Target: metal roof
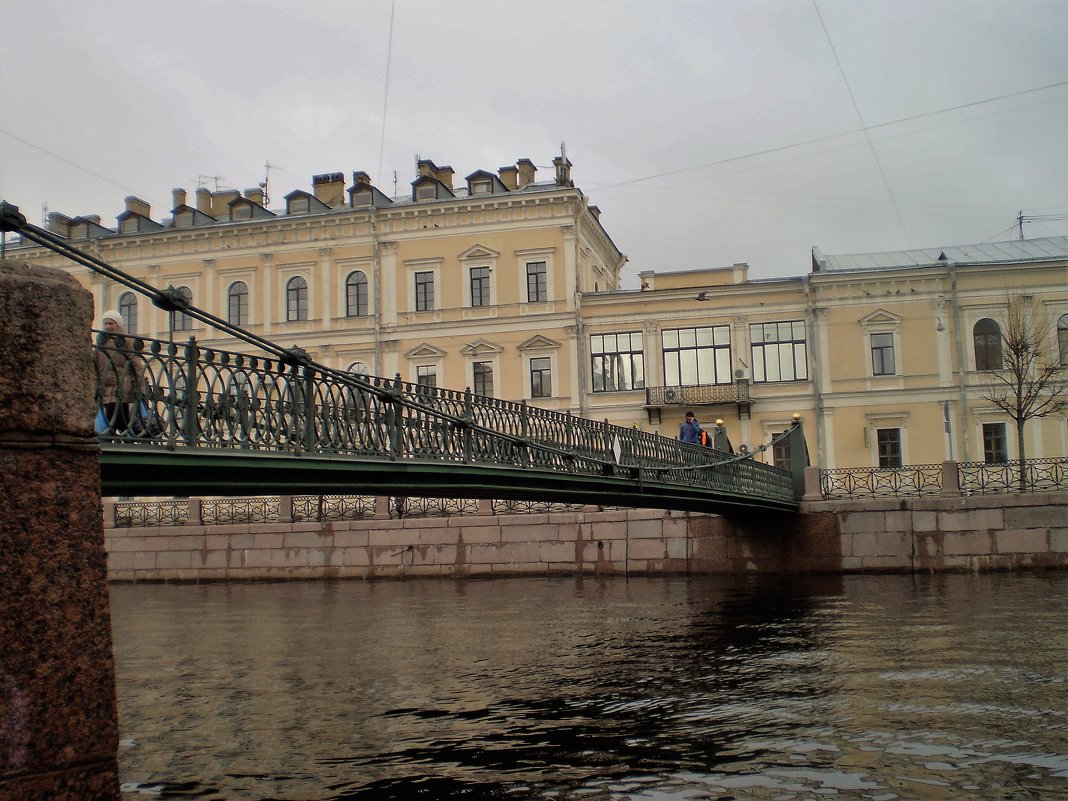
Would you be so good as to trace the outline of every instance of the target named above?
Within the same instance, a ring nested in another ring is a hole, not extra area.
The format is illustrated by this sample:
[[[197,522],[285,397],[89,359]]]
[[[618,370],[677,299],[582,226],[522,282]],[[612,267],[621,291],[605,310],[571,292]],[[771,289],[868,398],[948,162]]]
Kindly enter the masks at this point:
[[[816,246],[812,250],[813,264],[821,271],[874,270],[907,267],[933,266],[947,261],[962,264],[985,264],[1068,259],[1068,236],[1061,236],[926,249],[837,255],[823,255]]]

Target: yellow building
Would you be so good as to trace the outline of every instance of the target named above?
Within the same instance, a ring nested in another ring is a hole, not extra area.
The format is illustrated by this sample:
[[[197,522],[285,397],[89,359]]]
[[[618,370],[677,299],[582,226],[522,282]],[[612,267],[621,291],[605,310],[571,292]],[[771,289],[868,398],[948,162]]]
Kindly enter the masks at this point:
[[[51,216],[50,227],[80,248],[154,286],[179,288],[195,305],[284,346],[298,345],[329,366],[476,392],[676,436],[685,411],[692,408],[707,428],[720,419],[735,449],[755,449],[802,415],[813,461],[827,468],[1016,459],[1015,425],[979,396],[992,335],[1003,324],[1008,295],[1024,295],[1045,324],[1062,363],[1068,363],[1068,237],[997,243],[941,250],[826,256],[813,249],[811,274],[781,279],[749,280],[747,265],[660,274],[641,272],[642,290],[621,290],[620,272],[626,260],[599,221],[599,211],[572,182],[570,161],[554,158],[552,181],[540,182],[529,158],[495,171],[478,170],[455,182],[453,169],[424,160],[406,198],[388,198],[363,173],[314,175],[311,190],[287,194],[284,209],[268,210],[261,190],[197,190],[191,206],[183,189],[174,190],[172,216],[156,223],[147,204],[131,196],[112,230],[96,217]],[[116,307],[136,334],[241,350],[242,345],[182,315],[157,310],[148,300],[37,247],[9,249],[9,257],[65,267],[93,291],[99,311]],[[1063,457],[1068,451],[1065,414],[1028,423],[1028,458]],[[786,455],[765,452],[759,458],[769,461]]]

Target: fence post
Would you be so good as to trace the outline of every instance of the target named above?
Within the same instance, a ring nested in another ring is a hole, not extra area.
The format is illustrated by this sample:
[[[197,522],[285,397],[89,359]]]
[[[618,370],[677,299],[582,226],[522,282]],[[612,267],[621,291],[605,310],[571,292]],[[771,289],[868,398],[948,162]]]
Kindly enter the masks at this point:
[[[805,479],[804,483],[805,489],[802,501],[819,501],[823,499],[822,488],[820,478],[820,468],[817,466],[809,466],[805,468]]]
[[[803,498],[806,489],[805,476],[805,470],[809,465],[809,457],[800,414],[794,413],[789,437],[790,459],[790,469],[795,498],[799,500]]]
[[[199,349],[194,336],[190,336],[184,350],[185,358],[184,391],[185,395],[182,400],[184,408],[183,425],[183,435],[186,445],[194,447],[198,445],[199,411],[198,371]]]
[[[960,486],[958,464],[956,461],[943,461],[942,466],[942,484],[941,495],[949,497],[960,497]]]
[[[315,449],[315,369],[305,364],[302,379],[304,429],[302,433],[304,451],[314,453]]]
[[[474,418],[472,391],[470,387],[466,387],[464,395],[464,417],[465,423],[463,435],[463,463],[470,464],[472,460],[473,442],[473,432],[472,425]]]

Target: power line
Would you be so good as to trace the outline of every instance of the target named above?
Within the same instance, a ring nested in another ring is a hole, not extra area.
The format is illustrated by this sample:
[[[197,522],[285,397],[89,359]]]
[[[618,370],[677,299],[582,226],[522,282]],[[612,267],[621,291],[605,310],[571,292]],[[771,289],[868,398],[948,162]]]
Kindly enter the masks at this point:
[[[380,151],[378,167],[376,175],[376,182],[381,184],[385,133],[390,80],[390,71],[392,51],[395,5],[395,0],[392,0],[388,38],[384,94],[382,116],[382,125],[380,139]]]
[[[924,112],[847,131],[822,136],[704,163],[670,170],[613,183],[593,186],[599,191],[615,188],[713,167],[785,151],[870,131],[903,123],[1030,94],[1068,86],[1068,80],[1054,83],[993,97],[928,112]]]
[[[815,11],[839,70],[858,119],[861,123],[873,157],[900,225],[910,248],[912,248],[912,242],[880,159],[871,137],[870,132],[859,107],[847,76],[819,8],[817,0],[812,0]]]

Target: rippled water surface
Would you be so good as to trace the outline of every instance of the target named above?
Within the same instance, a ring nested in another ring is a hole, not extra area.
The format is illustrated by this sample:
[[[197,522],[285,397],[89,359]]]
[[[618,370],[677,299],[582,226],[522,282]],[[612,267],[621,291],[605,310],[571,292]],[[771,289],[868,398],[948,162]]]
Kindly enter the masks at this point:
[[[292,799],[782,799],[1068,799],[1068,574],[850,577],[796,580],[668,579],[439,581],[111,586],[121,728],[120,762],[125,798]]]

